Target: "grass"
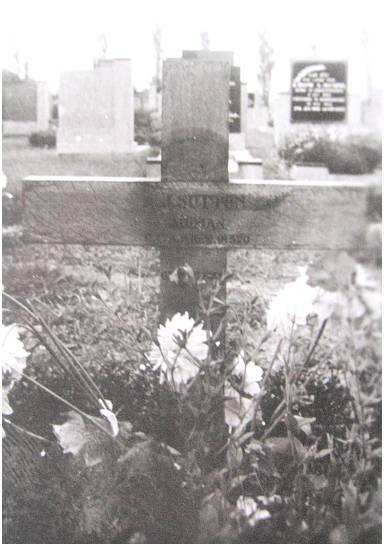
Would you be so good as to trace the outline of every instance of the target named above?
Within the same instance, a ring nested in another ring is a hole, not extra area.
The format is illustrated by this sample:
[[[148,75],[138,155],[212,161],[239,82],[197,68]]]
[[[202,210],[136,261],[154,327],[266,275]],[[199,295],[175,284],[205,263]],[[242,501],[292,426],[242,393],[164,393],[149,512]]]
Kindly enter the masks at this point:
[[[21,237],[21,225],[5,227],[3,237],[3,282],[5,291],[24,301],[28,300],[49,324],[53,331],[78,358],[95,380],[106,398],[112,400],[121,420],[130,420],[135,428],[180,449],[184,443],[176,434],[179,415],[159,387],[156,375],[149,370],[140,372],[144,352],[148,350],[158,322],[160,262],[158,252],[152,249],[58,245],[23,245]],[[335,447],[335,463],[322,458],[309,467],[309,473],[293,467],[284,453],[273,453],[272,461],[260,459],[257,452],[248,456],[261,472],[261,481],[267,491],[277,491],[284,501],[267,507],[274,518],[253,529],[245,528],[234,539],[241,542],[326,542],[331,537],[354,541],[365,524],[368,531],[363,540],[379,542],[378,515],[373,512],[376,480],[379,473],[376,454],[370,468],[356,468],[354,458],[359,451],[358,437]],[[55,454],[33,463],[41,466],[42,480],[27,474],[28,481],[6,483],[4,538],[10,542],[74,542],[92,541],[92,535],[76,536],[78,511],[85,509],[81,498],[83,484],[76,478],[85,471],[72,465],[72,458],[57,453],[57,445]],[[306,251],[285,252],[237,250],[228,253],[228,268],[235,276],[228,284],[227,300],[232,314],[227,326],[227,345],[236,352],[241,343],[250,354],[259,343],[267,305],[274,294],[288,282],[296,278],[299,266],[315,261],[323,253]],[[325,348],[318,349],[311,364],[310,377],[304,376],[298,392],[295,409],[306,417],[317,417],[314,432],[322,449],[327,446],[328,434],[344,439],[350,416],[348,394],[333,377],[328,383],[330,367],[348,354],[349,348],[332,344],[339,331],[328,328],[324,336]],[[27,174],[84,174],[140,176],[144,158],[120,157],[62,158],[51,150],[29,149],[21,140],[4,142],[4,170],[9,180],[9,192]],[[61,412],[68,409],[22,380],[9,395],[14,412],[11,418],[17,423],[53,441],[51,424],[62,422]],[[190,494],[209,503],[205,511],[207,536],[205,542],[213,540],[208,531],[212,527],[218,534],[228,528],[229,514],[237,499],[220,497],[219,490],[229,465],[202,478],[191,456],[187,461]],[[56,392],[77,403],[83,411],[91,411],[86,401],[64,377],[51,357],[39,347],[33,347],[28,362],[28,373]],[[280,375],[261,404],[264,419],[269,422],[281,397],[284,378]],[[358,330],[363,359],[371,365],[372,353],[376,358],[378,342],[368,328]],[[127,542],[133,529],[125,529],[119,537],[112,524],[106,536],[95,530],[94,543],[112,536],[115,542]],[[379,439],[380,420],[378,411],[369,413],[373,421],[367,423],[372,437]],[[110,496],[100,492],[99,484],[104,477],[96,474],[91,493],[109,502]],[[246,494],[256,496],[258,490],[250,476],[245,476]],[[102,519],[91,502],[88,514],[99,525]],[[132,494],[130,513],[143,518]],[[273,348],[266,345],[258,363],[263,365]],[[6,323],[16,320],[16,314],[7,307],[4,314]],[[359,514],[360,520],[350,530],[344,525]],[[280,435],[287,433],[282,421],[274,431]],[[283,479],[270,474],[274,463]],[[371,369],[366,367],[362,379],[371,377]],[[381,270],[371,267],[376,279],[380,278]],[[315,403],[310,405],[304,395],[314,396]],[[140,457],[134,456],[132,463],[140,464]],[[212,492],[218,495],[216,505],[212,499]],[[347,458],[344,468],[340,453]],[[122,511],[125,499],[116,507]],[[155,519],[162,520],[160,509]],[[349,484],[347,494],[341,489]],[[239,477],[246,472],[242,465]],[[196,483],[203,483],[198,492]]]
[[[3,139],[3,170],[8,179],[7,190],[19,197],[21,190],[21,182],[24,177],[31,175],[48,175],[57,176],[61,175],[108,176],[144,176],[144,154],[105,155],[101,154],[79,155],[59,155],[55,149],[44,149],[30,147],[26,138],[20,137],[8,138]]]

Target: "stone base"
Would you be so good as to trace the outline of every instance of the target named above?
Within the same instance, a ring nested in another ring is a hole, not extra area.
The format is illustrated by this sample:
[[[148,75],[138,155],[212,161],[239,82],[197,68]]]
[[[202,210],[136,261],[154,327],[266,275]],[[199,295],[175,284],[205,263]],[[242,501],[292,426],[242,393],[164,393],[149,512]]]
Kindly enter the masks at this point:
[[[231,179],[246,179],[259,180],[263,178],[262,164],[262,160],[258,158],[253,158],[247,150],[238,150],[240,151],[231,153],[228,163],[228,172]],[[161,178],[161,156],[155,157],[148,157],[146,161],[146,177],[151,178]]]
[[[246,146],[245,141],[245,133],[229,133],[229,151],[245,150]]]
[[[3,136],[28,136],[34,132],[43,131],[48,130],[50,124],[40,124],[36,121],[24,122],[20,121],[3,121]]]
[[[157,156],[159,157],[148,157],[146,161],[146,170],[145,168],[146,177],[153,178],[160,178],[161,176],[161,157]]]
[[[322,181],[329,180],[330,177],[329,172],[327,167],[322,165],[293,165],[291,172],[292,178],[295,180],[309,180]]]
[[[255,180],[259,180],[263,178],[263,170],[262,161],[257,159],[253,162],[239,162],[239,173],[238,178],[243,179]]]

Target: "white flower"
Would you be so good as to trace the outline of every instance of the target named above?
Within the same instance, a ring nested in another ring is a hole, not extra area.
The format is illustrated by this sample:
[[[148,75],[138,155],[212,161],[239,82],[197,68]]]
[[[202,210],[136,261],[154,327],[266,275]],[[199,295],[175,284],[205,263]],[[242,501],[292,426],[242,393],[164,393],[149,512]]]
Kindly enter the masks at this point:
[[[257,504],[251,497],[240,495],[237,500],[236,507],[237,509],[242,511],[246,516],[249,516],[253,514],[257,509]]]
[[[253,396],[260,392],[260,388],[259,383],[262,379],[263,373],[263,369],[256,365],[252,360],[245,364],[244,355],[244,351],[241,351],[239,355],[235,361],[235,365],[232,371],[232,373],[240,378],[240,389]]]
[[[271,516],[268,510],[259,509],[257,504],[251,497],[245,496],[240,496],[237,500],[236,507],[241,513],[247,517],[250,525],[253,526],[259,521],[271,518]]]
[[[13,410],[9,403],[8,396],[10,389],[3,386],[2,391],[2,414],[5,415],[11,415],[13,412]]]
[[[23,371],[26,365],[26,359],[29,354],[24,348],[23,344],[19,338],[19,330],[16,324],[12,324],[8,326],[1,325],[1,332],[0,336],[1,342],[1,353],[3,376],[6,374],[15,379],[20,379],[20,375]]]
[[[3,171],[2,170],[1,177],[1,189],[4,190],[6,188],[7,184],[7,177]]]
[[[177,387],[181,384],[185,384],[198,373],[199,369],[198,362],[204,361],[208,355],[207,333],[203,328],[202,324],[196,324],[193,318],[189,317],[188,313],[181,314],[177,313],[171,319],[167,319],[165,325],[161,325],[158,329],[157,341],[159,345],[154,345],[148,357],[154,369],[160,368],[162,372],[159,381],[164,382],[164,375],[170,383]]]
[[[367,289],[371,289],[375,290],[378,289],[378,283],[370,271],[362,266],[361,264],[356,264],[355,267],[356,274],[355,277],[355,283],[358,287]]]
[[[354,304],[351,311],[352,316],[357,318],[368,311],[372,314],[373,318],[381,318],[382,312],[382,297],[380,288],[377,281],[369,271],[359,264],[356,264],[356,273],[355,282],[357,294],[355,296],[353,303]],[[360,311],[358,308],[358,304],[360,304]],[[358,300],[362,300],[363,304]],[[361,308],[363,308],[362,313]]]
[[[253,415],[254,402],[253,398],[244,397],[227,382],[225,385],[225,397],[226,397],[224,409],[225,413],[225,421],[227,425],[233,428],[240,426],[243,423],[252,419]]]
[[[118,422],[116,416],[113,412],[113,406],[111,401],[106,399],[104,404],[103,400],[100,399],[98,400],[101,406],[100,413],[109,423],[111,427],[112,431],[112,435],[115,437],[118,435],[119,431]]]
[[[225,396],[227,399],[225,402],[225,421],[228,426],[233,427],[237,427],[243,423],[252,419],[254,408],[254,397],[259,394],[260,390],[259,382],[262,380],[263,370],[252,361],[245,363],[243,350],[237,358],[236,358],[232,372],[234,382],[238,386],[239,391],[234,388],[229,380],[225,382]]]
[[[318,287],[316,296],[313,303],[313,311],[318,317],[321,323],[322,322],[329,317],[334,313],[335,309],[340,303],[340,294],[337,292],[330,292]]]
[[[26,359],[29,354],[24,348],[23,344],[19,338],[19,333],[17,325],[12,324],[8,326],[1,325],[0,337],[1,349],[2,373],[2,378],[3,382],[2,389],[2,415],[9,415],[13,413],[13,410],[9,403],[8,395],[15,382],[21,378],[21,374],[26,366]],[[5,433],[3,428],[2,436],[4,439]]]
[[[299,267],[300,276],[293,282],[289,283],[280,291],[270,303],[267,313],[267,328],[271,331],[275,331],[282,337],[289,338],[296,328],[307,324],[307,317],[312,314],[318,315],[319,319],[322,321],[329,317],[333,311],[335,303],[335,299],[333,295],[319,287],[313,287],[307,284],[308,276],[306,273],[306,267]]]

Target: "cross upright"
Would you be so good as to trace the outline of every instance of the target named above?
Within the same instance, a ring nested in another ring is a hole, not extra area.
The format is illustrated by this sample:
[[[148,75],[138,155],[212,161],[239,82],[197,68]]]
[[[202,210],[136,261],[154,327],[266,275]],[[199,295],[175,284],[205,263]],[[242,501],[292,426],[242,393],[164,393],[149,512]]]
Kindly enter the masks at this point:
[[[174,282],[173,273],[186,265],[191,267],[197,277],[217,277],[226,271],[227,250],[237,248],[301,249],[347,250],[358,246],[365,223],[365,186],[349,183],[269,181],[228,181],[228,115],[230,62],[199,59],[169,59],[164,62],[163,80],[162,166],[161,180],[106,177],[28,177],[23,182],[24,216],[24,237],[26,242],[149,246],[160,249],[161,275],[161,319],[186,310],[195,315],[198,304],[198,296],[194,284]]]

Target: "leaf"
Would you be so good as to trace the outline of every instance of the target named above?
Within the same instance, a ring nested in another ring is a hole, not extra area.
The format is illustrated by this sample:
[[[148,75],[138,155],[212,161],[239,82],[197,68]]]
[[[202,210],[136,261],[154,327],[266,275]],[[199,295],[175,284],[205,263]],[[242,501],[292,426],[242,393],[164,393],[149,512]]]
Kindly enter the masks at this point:
[[[91,423],[84,421],[83,417],[74,411],[67,412],[68,417],[65,423],[61,425],[53,425],[53,431],[64,453],[73,455],[79,464],[85,464],[86,467],[91,467],[102,462],[104,458],[111,456],[116,448],[116,445],[113,440],[108,434],[103,432]],[[106,424],[103,418],[92,418],[103,426]]]
[[[61,446],[63,453],[72,453],[72,455],[78,455],[84,446],[86,439],[86,431],[83,419],[79,414],[74,411],[68,411],[68,420],[62,425],[52,425],[53,431]]]
[[[291,444],[288,438],[282,437],[271,437],[266,440],[265,445],[269,451],[272,457],[273,461],[277,468],[279,472],[285,471],[287,467],[294,462],[294,457],[292,453],[292,449]],[[296,438],[294,438],[294,442],[297,454],[299,460],[303,460],[305,456],[305,449],[301,442]]]
[[[230,489],[235,489],[237,487],[241,486],[248,478],[248,476],[246,475],[239,475],[232,479],[230,486],[232,488]]]
[[[111,411],[107,409],[103,408],[100,411],[100,413],[108,422],[110,426],[112,431],[112,434],[115,438],[118,434],[119,430],[118,426],[118,422],[115,414]]]
[[[252,430],[251,432],[247,432],[242,435],[239,439],[238,441],[239,445],[242,445],[248,440],[254,436],[254,432]]]
[[[198,543],[209,543],[213,542],[224,533],[229,531],[222,523],[229,520],[229,516],[233,509],[233,507],[226,499],[220,489],[216,489],[215,491],[207,496],[203,499],[199,515],[201,534]],[[221,539],[219,543],[223,542]]]
[[[314,455],[314,459],[319,459],[327,456],[331,454],[332,454],[333,450],[334,449],[330,449],[326,448],[326,449],[321,450]]]
[[[112,434],[114,438],[118,435],[119,431],[118,423],[116,415],[113,412],[113,406],[111,400],[105,400],[99,399],[99,403],[101,406],[100,413],[108,422],[111,428]]]
[[[311,433],[311,427],[310,425],[316,421],[316,418],[307,418],[296,415],[293,416],[297,424],[298,429],[303,431],[306,435],[310,435]]]
[[[70,411],[68,414],[68,420],[62,425],[52,425],[54,433],[59,442],[59,443],[63,450],[63,453],[71,453],[75,455],[79,454],[81,450],[84,446],[86,441],[86,431],[83,419],[79,414],[74,411]]]
[[[273,461],[273,458],[269,456],[259,456],[255,461],[251,463],[251,465],[257,473],[260,473],[267,477],[269,481],[272,478],[281,479],[281,476],[276,467]]]
[[[241,447],[238,447],[233,444],[231,444],[228,449],[227,452],[227,462],[228,466],[232,469],[236,468],[240,466],[243,460],[243,453]]]

